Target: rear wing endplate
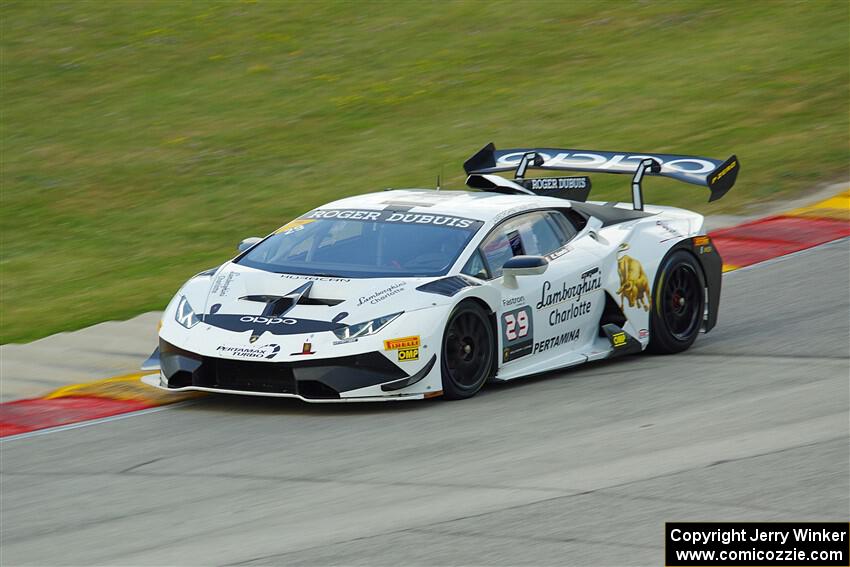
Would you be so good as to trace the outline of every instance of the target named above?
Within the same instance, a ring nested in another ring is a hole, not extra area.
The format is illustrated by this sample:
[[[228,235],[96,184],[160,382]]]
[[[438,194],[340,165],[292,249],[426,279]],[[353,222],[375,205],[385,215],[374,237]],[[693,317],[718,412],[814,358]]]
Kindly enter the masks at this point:
[[[528,188],[528,182],[524,179],[527,169],[625,174],[631,174],[634,209],[643,210],[641,182],[645,175],[666,177],[688,183],[707,187],[710,192],[709,201],[715,201],[725,195],[735,183],[740,167],[737,157],[733,155],[724,161],[703,157],[673,154],[653,154],[567,149],[541,148],[496,150],[495,145],[490,143],[464,162],[464,168],[469,177],[466,183],[472,187],[499,185],[492,174],[510,171],[516,172],[513,182],[507,180],[504,187],[497,187],[504,192],[511,192],[508,183]],[[528,189],[529,193],[542,194]]]

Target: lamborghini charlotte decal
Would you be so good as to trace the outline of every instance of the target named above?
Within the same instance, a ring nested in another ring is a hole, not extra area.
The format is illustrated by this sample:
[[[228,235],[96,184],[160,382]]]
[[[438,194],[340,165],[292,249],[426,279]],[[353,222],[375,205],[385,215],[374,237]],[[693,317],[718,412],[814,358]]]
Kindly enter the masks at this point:
[[[503,345],[503,362],[508,362],[530,354],[533,341],[533,324],[532,311],[530,306],[526,306],[515,310],[504,313],[501,317]]]
[[[363,303],[376,304],[403,291],[407,284],[404,282],[392,284],[388,287],[372,293],[367,296],[361,296],[358,300],[358,306],[365,304]]]
[[[591,312],[592,302],[585,295],[602,288],[602,272],[597,266],[581,274],[580,281],[569,286],[566,281],[562,282],[560,289],[553,290],[553,284],[549,280],[545,281],[542,288],[541,297],[536,306],[539,311],[550,307],[554,308],[548,314],[548,322],[550,326],[555,326],[588,314]],[[567,302],[572,302],[568,305],[561,306]]]

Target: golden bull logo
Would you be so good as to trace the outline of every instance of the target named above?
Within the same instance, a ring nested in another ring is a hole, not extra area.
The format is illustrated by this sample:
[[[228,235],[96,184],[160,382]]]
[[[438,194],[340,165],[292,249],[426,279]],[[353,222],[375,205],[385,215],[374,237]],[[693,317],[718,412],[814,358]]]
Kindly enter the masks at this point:
[[[624,255],[618,259],[618,270],[620,281],[620,286],[617,293],[621,296],[621,310],[624,306],[625,299],[628,301],[630,307],[641,307],[648,312],[650,308],[650,296],[648,280],[647,276],[640,262],[628,255]]]

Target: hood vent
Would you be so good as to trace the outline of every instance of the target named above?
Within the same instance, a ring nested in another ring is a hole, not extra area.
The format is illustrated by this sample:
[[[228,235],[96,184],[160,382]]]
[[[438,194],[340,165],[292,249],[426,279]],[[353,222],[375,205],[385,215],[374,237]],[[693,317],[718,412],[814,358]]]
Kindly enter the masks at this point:
[[[254,295],[244,296],[240,298],[242,300],[259,302],[267,305],[262,314],[264,316],[279,316],[283,315],[297,305],[318,305],[335,306],[344,300],[316,298],[310,298],[309,293],[314,282],[308,282],[284,296],[272,295]]]

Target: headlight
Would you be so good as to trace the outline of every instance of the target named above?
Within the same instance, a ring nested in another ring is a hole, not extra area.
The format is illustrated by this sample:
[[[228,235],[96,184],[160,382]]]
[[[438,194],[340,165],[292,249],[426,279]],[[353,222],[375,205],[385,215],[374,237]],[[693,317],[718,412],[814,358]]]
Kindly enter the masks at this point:
[[[333,331],[338,338],[343,340],[361,337],[371,335],[377,333],[393,320],[402,314],[403,312],[388,315],[365,322],[344,327]]]
[[[179,324],[188,329],[191,328],[200,322],[194,311],[185,296],[181,296],[176,309],[175,315],[175,319]]]

